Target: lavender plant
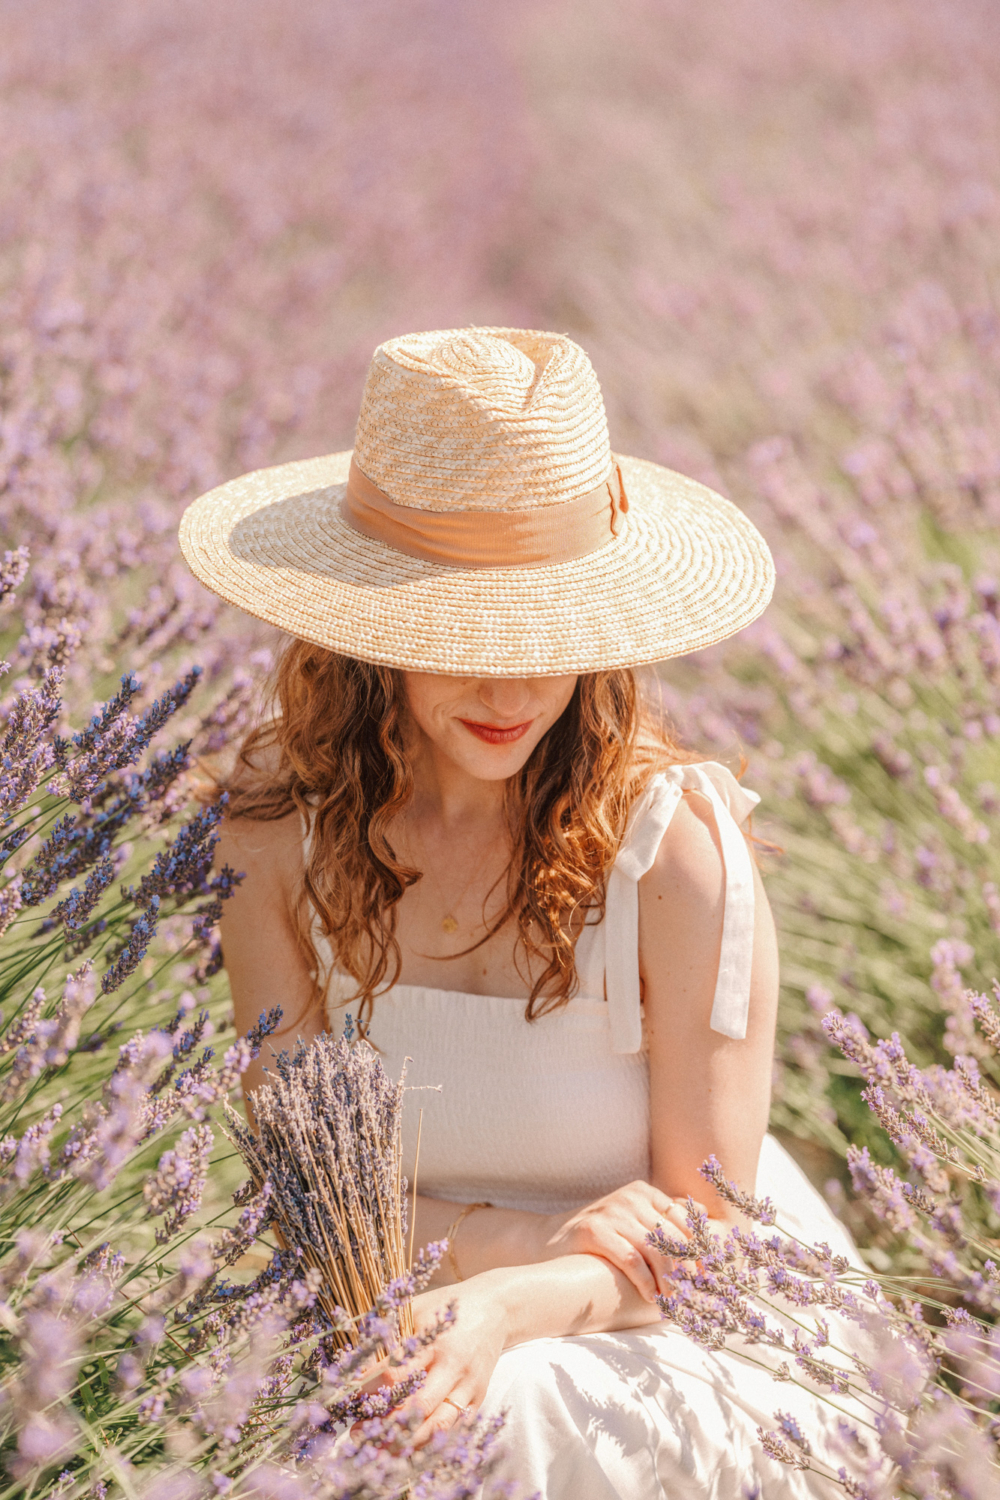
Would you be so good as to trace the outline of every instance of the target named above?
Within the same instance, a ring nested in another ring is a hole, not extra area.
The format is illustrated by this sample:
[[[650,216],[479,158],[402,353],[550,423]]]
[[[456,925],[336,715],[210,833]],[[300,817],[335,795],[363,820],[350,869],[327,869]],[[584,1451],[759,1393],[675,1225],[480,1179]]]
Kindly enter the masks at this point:
[[[414,1337],[408,1307],[433,1270],[440,1246],[404,1265],[397,1090],[373,1087],[358,1052],[350,1055],[338,1101],[364,1125],[364,1168],[387,1210],[388,1256],[363,1262],[369,1292],[363,1308],[344,1311],[337,1260],[268,1244],[267,1228],[280,1213],[286,1183],[261,1176],[239,1190],[236,1222],[216,1230],[222,1186],[233,1173],[216,1150],[212,1119],[281,1015],[276,1006],[216,1061],[209,1040],[225,1028],[214,925],[240,876],[212,865],[222,802],[192,808],[188,746],[154,752],[150,743],[197,689],[198,672],[191,670],[168,692],[143,706],[141,683],[131,674],[79,731],[65,725],[58,666],[47,666],[37,683],[23,679],[0,708],[4,729],[0,770],[0,834],[5,860],[0,948],[0,1337],[0,1496],[113,1497],[160,1485],[185,1496],[282,1492],[326,1499],[411,1493],[472,1495],[488,1474],[499,1426],[476,1422],[416,1455],[400,1407],[423,1376],[415,1373],[371,1394],[373,1371],[402,1364],[447,1323]],[[22,558],[7,554],[5,576],[22,577]]]
[[[902,1174],[873,1160],[868,1148],[849,1148],[850,1173],[859,1199],[895,1240],[906,1239],[920,1261],[909,1273],[873,1274],[823,1245],[807,1245],[782,1233],[772,1205],[740,1191],[713,1157],[701,1169],[719,1193],[758,1227],[734,1227],[722,1241],[690,1204],[688,1245],[659,1229],[650,1240],[684,1265],[660,1305],[667,1318],[710,1349],[728,1346],[755,1363],[769,1363],[778,1382],[814,1391],[829,1402],[834,1454],[780,1406],[780,1387],[775,1386],[775,1426],[758,1432],[766,1452],[778,1462],[825,1476],[858,1500],[901,1494],[931,1500],[987,1500],[1000,1483],[1000,1267],[997,1262],[1000,1197],[1000,1093],[984,1081],[972,1057],[957,1058],[952,1068],[915,1066],[897,1035],[874,1042],[861,1022],[832,1009],[824,1023],[830,1038],[865,1078],[864,1100],[906,1166]],[[1000,1004],[970,990],[960,1002],[965,1021],[992,1057],[1000,1046]]]
[[[988,485],[966,493],[935,445],[913,452],[914,431],[901,425],[917,375],[911,364],[900,371],[899,423],[878,454],[847,453],[839,474],[822,485],[790,443],[775,441],[753,455],[755,481],[785,552],[786,579],[775,615],[744,644],[706,658],[686,697],[674,692],[674,705],[699,737],[731,748],[736,739],[755,745],[753,779],[764,795],[765,828],[784,849],[784,857],[769,862],[769,886],[783,938],[783,992],[775,1123],[792,1136],[826,1150],[827,1174],[853,1140],[892,1160],[858,1095],[847,1058],[832,1061],[821,1022],[835,1001],[879,1034],[904,1029],[910,1054],[921,1067],[972,1055],[997,1082],[996,1062],[982,1050],[963,998],[966,986],[987,987],[1000,962],[1000,871],[995,848],[998,711],[995,503]],[[951,412],[950,441],[957,447],[992,417],[992,385],[967,389],[965,408]],[[925,338],[921,362],[940,362],[941,346]],[[968,344],[949,342],[949,358],[973,358]],[[999,350],[992,342],[977,361],[995,368]]]

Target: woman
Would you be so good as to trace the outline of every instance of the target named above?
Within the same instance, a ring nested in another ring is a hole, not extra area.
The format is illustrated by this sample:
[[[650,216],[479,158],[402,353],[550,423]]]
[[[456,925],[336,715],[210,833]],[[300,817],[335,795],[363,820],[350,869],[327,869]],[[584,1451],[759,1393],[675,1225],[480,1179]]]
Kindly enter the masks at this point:
[[[420,1243],[448,1236],[450,1251],[416,1310],[421,1323],[454,1298],[458,1322],[429,1349],[417,1441],[473,1410],[508,1410],[506,1474],[548,1497],[744,1496],[759,1479],[769,1497],[823,1493],[824,1481],[780,1468],[761,1454],[755,1432],[781,1406],[814,1430],[822,1421],[812,1398],[728,1353],[707,1353],[661,1323],[655,1300],[671,1269],[646,1243],[658,1222],[683,1230],[686,1195],[702,1200],[722,1226],[733,1218],[697,1173],[710,1153],[742,1187],[776,1197],[790,1228],[848,1249],[845,1233],[766,1130],[778,981],[774,927],[741,826],[757,801],[718,763],[690,763],[641,707],[633,668],[716,642],[755,619],[769,600],[774,573],[765,542],[738,509],[701,486],[646,461],[612,458],[597,379],[583,351],[563,336],[514,330],[471,329],[398,338],[377,349],[368,375],[353,453],[280,466],[225,485],[188,509],[180,536],[193,571],[218,593],[295,636],[278,673],[276,717],[249,736],[234,783],[223,857],[247,876],[224,916],[223,943],[239,1029],[279,999],[286,1018],[275,1049],[342,1027],[349,1009],[396,1075],[409,1058],[405,1140]],[[244,1078],[248,1095],[261,1081],[265,1057]]]

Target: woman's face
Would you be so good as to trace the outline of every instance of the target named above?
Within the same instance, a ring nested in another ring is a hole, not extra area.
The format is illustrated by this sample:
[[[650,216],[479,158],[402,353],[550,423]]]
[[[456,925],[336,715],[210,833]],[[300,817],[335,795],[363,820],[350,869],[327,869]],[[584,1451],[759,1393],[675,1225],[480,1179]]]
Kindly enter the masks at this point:
[[[503,780],[519,772],[546,731],[555,723],[571,700],[578,675],[523,678],[463,677],[404,671],[405,697],[414,723],[434,747],[470,775],[483,780]]]

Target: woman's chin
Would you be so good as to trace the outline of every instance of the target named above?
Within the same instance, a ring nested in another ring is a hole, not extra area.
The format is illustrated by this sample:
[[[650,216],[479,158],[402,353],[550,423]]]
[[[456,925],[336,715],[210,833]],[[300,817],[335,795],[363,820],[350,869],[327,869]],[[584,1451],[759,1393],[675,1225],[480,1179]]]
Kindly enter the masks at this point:
[[[535,737],[529,737],[507,744],[487,744],[466,733],[461,744],[449,746],[451,757],[459,767],[469,775],[484,781],[505,780],[519,772],[523,767],[535,746]]]

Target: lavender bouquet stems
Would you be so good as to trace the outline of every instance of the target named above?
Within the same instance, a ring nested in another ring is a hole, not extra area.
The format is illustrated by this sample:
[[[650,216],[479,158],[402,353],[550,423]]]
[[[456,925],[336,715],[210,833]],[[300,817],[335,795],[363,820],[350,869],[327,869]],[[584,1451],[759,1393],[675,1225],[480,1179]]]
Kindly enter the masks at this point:
[[[406,1243],[406,1185],[402,1174],[401,1131],[403,1081],[390,1082],[375,1051],[365,1041],[347,1036],[335,1040],[325,1033],[309,1046],[299,1043],[294,1054],[280,1055],[271,1078],[251,1096],[257,1134],[247,1129],[230,1109],[229,1128],[256,1184],[271,1183],[275,1218],[288,1248],[324,1277],[317,1299],[330,1319],[333,1340],[345,1344],[351,1340],[350,1326],[370,1314],[385,1287],[407,1277]],[[408,1299],[398,1307],[398,1336],[404,1340],[414,1332]]]

